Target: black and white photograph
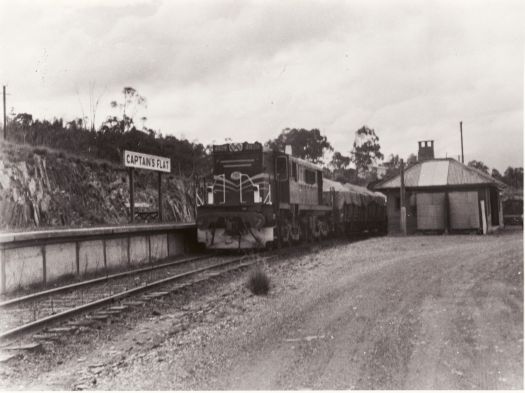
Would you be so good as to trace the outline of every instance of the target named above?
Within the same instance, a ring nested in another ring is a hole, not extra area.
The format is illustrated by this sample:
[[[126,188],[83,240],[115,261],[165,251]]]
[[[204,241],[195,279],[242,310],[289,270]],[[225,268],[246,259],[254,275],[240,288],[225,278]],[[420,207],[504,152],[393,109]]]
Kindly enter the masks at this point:
[[[3,91],[0,124],[0,390],[78,391],[495,390],[524,390],[523,201],[525,2],[515,0],[0,0],[0,85]]]

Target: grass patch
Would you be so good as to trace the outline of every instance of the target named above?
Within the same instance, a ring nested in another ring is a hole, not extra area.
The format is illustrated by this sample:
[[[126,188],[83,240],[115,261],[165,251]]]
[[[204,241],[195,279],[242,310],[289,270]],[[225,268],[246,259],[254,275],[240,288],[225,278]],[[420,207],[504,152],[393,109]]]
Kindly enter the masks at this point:
[[[250,271],[248,278],[247,284],[247,288],[255,295],[267,295],[269,291],[270,287],[270,279],[266,273],[261,266],[257,265],[255,268]]]

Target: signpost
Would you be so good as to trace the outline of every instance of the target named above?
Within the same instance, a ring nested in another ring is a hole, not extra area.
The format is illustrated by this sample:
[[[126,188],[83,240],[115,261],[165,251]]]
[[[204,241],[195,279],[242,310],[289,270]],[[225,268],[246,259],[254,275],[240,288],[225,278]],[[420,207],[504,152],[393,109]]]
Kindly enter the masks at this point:
[[[162,172],[171,173],[171,162],[170,158],[163,157],[125,150],[123,156],[123,160],[124,166],[129,168],[130,194],[130,221],[134,222],[135,211],[134,210],[134,168],[138,169],[153,170],[158,172],[158,211],[159,221],[162,221],[163,217],[162,200],[162,189],[161,184],[162,176]]]

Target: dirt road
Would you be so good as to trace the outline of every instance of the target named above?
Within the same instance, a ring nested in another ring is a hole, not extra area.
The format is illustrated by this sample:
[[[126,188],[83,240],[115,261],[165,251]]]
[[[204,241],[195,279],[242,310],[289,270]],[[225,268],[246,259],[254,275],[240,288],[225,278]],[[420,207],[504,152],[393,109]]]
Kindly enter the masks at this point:
[[[196,383],[191,387],[227,389],[351,388],[360,389],[456,389],[523,388],[522,370],[523,346],[522,268],[521,238],[510,237],[503,239],[473,239],[460,246],[457,239],[438,239],[439,247],[433,244],[435,239],[413,238],[405,244],[399,239],[372,241],[369,245],[380,244],[385,241],[394,247],[391,255],[366,256],[351,247],[324,260],[327,268],[321,270],[311,286],[268,312],[263,325],[238,350],[227,338],[219,341],[207,351],[196,356],[195,360],[217,353],[228,352],[222,367]]]
[[[523,389],[523,247],[522,232],[494,236],[419,236],[404,238],[377,238],[340,247],[335,250],[322,250],[315,254],[266,268],[272,277],[272,290],[267,298],[253,297],[242,287],[244,276],[217,284],[216,292],[193,302],[188,311],[197,316],[187,331],[169,335],[170,319],[146,321],[124,333],[112,343],[113,351],[119,353],[119,363],[107,360],[90,389],[319,389]],[[62,376],[83,367],[72,361],[42,375],[35,386],[49,388],[72,388],[75,384]],[[145,338],[156,337],[154,346],[136,346],[138,331]],[[89,361],[104,359],[104,347],[88,352]]]

